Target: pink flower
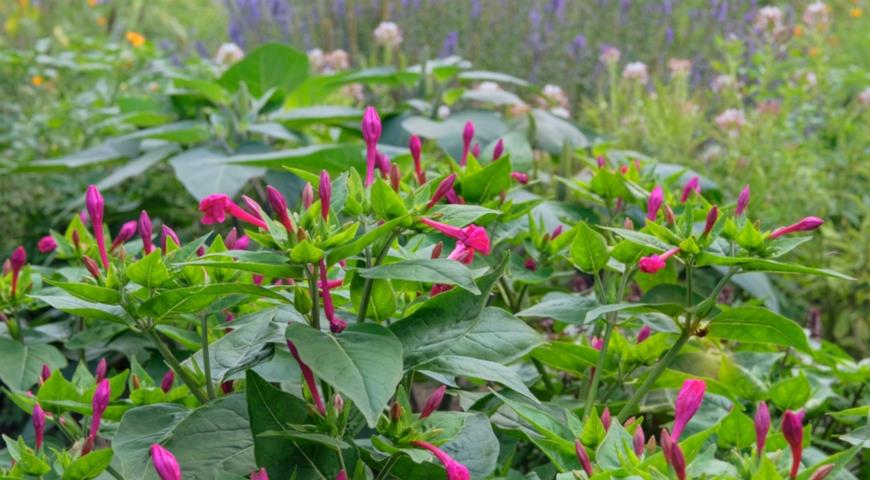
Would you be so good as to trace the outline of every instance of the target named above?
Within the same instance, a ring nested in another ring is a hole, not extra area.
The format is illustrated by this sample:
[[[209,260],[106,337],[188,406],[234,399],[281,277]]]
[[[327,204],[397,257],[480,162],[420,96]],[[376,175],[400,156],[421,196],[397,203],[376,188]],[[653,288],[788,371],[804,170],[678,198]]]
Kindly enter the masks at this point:
[[[823,480],[828,477],[835,467],[835,464],[827,464],[823,466],[818,468],[812,475],[809,480]]]
[[[14,250],[9,259],[10,266],[12,271],[11,294],[13,298],[15,298],[20,272],[26,263],[26,251],[21,245]]]
[[[96,368],[95,373],[95,382],[98,384],[102,382],[102,380],[106,378],[107,370],[107,363],[105,358],[101,358]]]
[[[815,216],[809,216],[794,224],[776,229],[772,233],[768,235],[768,239],[774,239],[786,234],[803,231],[811,231],[820,227],[825,221]]]
[[[443,465],[447,474],[447,480],[470,480],[471,478],[470,473],[466,466],[456,461],[446,453],[437,447],[427,442],[416,440],[411,443],[415,446],[425,449],[432,453]]]
[[[443,179],[439,184],[431,198],[424,209],[428,210],[442,199],[448,192],[452,191],[456,178],[456,174],[451,174]]]
[[[411,135],[409,142],[409,149],[413,159],[415,171],[415,175],[419,184],[422,185],[426,182],[426,178],[425,173],[422,168],[421,160],[422,148],[422,144],[420,138],[415,135]]]
[[[684,455],[680,446],[675,440],[671,445],[670,454],[668,457],[668,462],[674,469],[678,479],[681,480],[686,480],[686,463]]]
[[[633,437],[633,449],[635,453],[638,457],[642,456],[644,452],[645,438],[644,432],[642,428],[638,426]]]
[[[598,168],[605,168],[607,165],[607,160],[605,156],[601,155],[598,155],[596,159],[597,164]]]
[[[447,258],[451,260],[455,260],[461,263],[468,265],[473,261],[474,254],[474,250],[467,247],[463,242],[457,242],[456,246],[455,246],[453,251],[449,254]]]
[[[269,480],[269,478],[267,472],[265,468],[261,468],[255,472],[251,473],[250,478],[250,480]]]
[[[735,215],[739,217],[744,213],[750,201],[750,187],[747,183],[741,191],[738,197]]]
[[[347,327],[347,323],[343,320],[336,317],[331,295],[330,292],[330,287],[328,279],[328,271],[325,258],[321,258],[319,263],[320,283],[323,298],[325,314],[330,324],[330,330],[336,334],[340,333]]]
[[[200,203],[199,210],[204,214],[201,222],[205,224],[224,223],[227,213],[240,220],[267,230],[267,224],[260,219],[244,210],[233,202],[227,194],[212,194],[202,199]]]
[[[296,347],[291,340],[287,340],[287,344],[292,356],[293,356],[299,366],[301,372],[317,409],[320,414],[325,417],[326,415],[326,409],[318,391],[316,381],[313,373],[309,366],[303,362]]]
[[[640,259],[638,263],[640,271],[650,274],[654,274],[665,267],[668,259],[672,256],[680,251],[680,247],[675,247],[660,255],[656,255],[654,254]]]
[[[587,452],[584,446],[580,440],[575,440],[575,452],[578,459],[585,471],[587,475],[591,476],[593,473],[593,469]]]
[[[647,219],[652,221],[656,221],[657,214],[663,202],[663,191],[661,187],[657,185],[652,191],[649,198],[647,208]]]
[[[467,158],[470,151],[471,143],[474,136],[475,131],[474,127],[473,122],[469,120],[465,125],[463,131],[462,138],[463,136],[463,148],[460,163],[461,166],[465,166],[467,162]]]
[[[323,220],[327,220],[329,215],[330,206],[332,195],[332,188],[330,176],[326,170],[321,171],[318,191],[321,203],[321,212]]]
[[[46,235],[41,238],[38,242],[37,247],[39,251],[44,254],[49,253],[55,250],[58,245],[55,239],[50,235]]]
[[[145,210],[142,210],[138,224],[138,231],[143,243],[143,250],[146,255],[150,254],[154,249],[152,241],[153,233],[151,220]]]
[[[651,329],[648,325],[644,325],[639,331],[637,337],[636,343],[639,344],[648,339],[651,334]]]
[[[312,185],[310,183],[306,183],[302,190],[301,199],[303,208],[307,210],[313,203],[314,196],[313,189]]]
[[[34,406],[32,414],[32,422],[35,434],[36,451],[39,451],[42,447],[44,436],[46,415],[40,405],[37,402]]]
[[[153,444],[150,448],[150,454],[152,462],[157,473],[161,480],[181,480],[182,478],[180,467],[176,459],[172,453],[158,444]]]
[[[446,391],[446,386],[441,385],[430,395],[425,404],[425,405],[420,414],[420,418],[426,418],[432,413],[438,409],[442,402],[444,395]]]
[[[684,381],[681,389],[678,394],[675,406],[675,418],[672,436],[675,442],[679,440],[681,434],[684,428],[698,410],[703,401],[706,388],[706,384],[703,380],[695,379],[689,379]]]
[[[685,203],[691,195],[692,193],[696,193],[700,194],[701,190],[700,185],[700,180],[698,176],[694,176],[685,184],[681,197],[681,203]]]
[[[524,185],[528,184],[529,180],[529,175],[523,172],[514,171],[516,172],[511,172],[511,176],[514,180],[523,185]]]
[[[92,405],[93,413],[91,421],[91,425],[89,434],[89,438],[92,443],[95,440],[98,432],[103,414],[108,406],[110,399],[110,387],[109,380],[103,379],[98,385],[93,396]]]
[[[609,407],[605,407],[604,411],[603,411],[600,419],[603,425],[604,425],[605,431],[609,431],[610,425],[612,420],[611,413],[609,409]]]
[[[341,470],[337,475],[335,479],[336,480],[348,480],[348,478],[347,474],[345,470]]]
[[[472,148],[471,152],[475,159],[479,159],[481,150],[479,143],[475,143]]]
[[[386,154],[378,153],[377,160],[378,158],[378,169],[380,170],[382,178],[387,178],[389,174],[391,167],[391,163],[390,159]]]
[[[456,227],[445,224],[426,218],[420,218],[421,222],[433,228],[450,237],[462,242],[468,247],[484,255],[489,255],[491,246],[489,237],[485,229],[472,224],[463,228]]]
[[[493,161],[498,160],[502,155],[504,151],[504,144],[503,139],[499,138],[494,148],[493,153]]]
[[[171,369],[169,369],[162,378],[161,383],[161,389],[164,393],[168,393],[172,389],[174,382],[174,371]]]
[[[787,409],[783,416],[782,425],[782,430],[785,438],[790,447],[792,455],[792,464],[790,472],[790,478],[795,479],[797,475],[801,462],[803,443],[803,427],[802,425],[805,411],[801,410],[796,412]]]
[[[41,368],[40,378],[43,383],[49,379],[52,373],[52,372],[50,368],[47,364],[43,364]]]
[[[102,263],[104,269],[108,269],[108,258],[106,250],[103,228],[104,199],[95,185],[91,185],[87,188],[86,197],[86,208],[94,230],[94,234],[99,250]]]
[[[551,240],[555,240],[558,236],[562,234],[563,230],[563,225],[560,224],[553,230],[550,236]]]
[[[603,347],[603,339],[599,337],[591,337],[589,341],[592,348],[600,351]]]
[[[122,244],[128,241],[136,234],[137,228],[137,221],[129,221],[124,223],[119,231],[118,235],[114,238],[110,250],[114,250],[115,249]]]
[[[180,240],[176,232],[170,227],[165,224],[161,226],[162,231],[161,238],[161,247],[165,255],[167,251],[167,245],[168,239],[172,239],[176,246],[180,246],[181,244]]]
[[[266,188],[268,200],[273,210],[288,233],[292,233],[294,230],[292,221],[289,216],[287,201],[281,192],[269,184]]]
[[[771,420],[768,408],[765,402],[761,401],[758,405],[756,413],[754,417],[754,421],[756,436],[757,455],[760,457],[764,451],[766,440],[769,430]]]
[[[524,263],[524,268],[531,271],[536,271],[538,267],[537,262],[532,258],[527,258]]]
[[[363,138],[366,144],[367,154],[367,165],[365,186],[368,187],[374,182],[374,170],[378,160],[377,147],[377,143],[381,135],[382,129],[381,121],[375,108],[371,106],[366,108],[362,121],[362,132]]]
[[[707,236],[712,230],[718,218],[719,211],[717,206],[713,205],[709,211],[706,218],[705,227],[702,236]]]

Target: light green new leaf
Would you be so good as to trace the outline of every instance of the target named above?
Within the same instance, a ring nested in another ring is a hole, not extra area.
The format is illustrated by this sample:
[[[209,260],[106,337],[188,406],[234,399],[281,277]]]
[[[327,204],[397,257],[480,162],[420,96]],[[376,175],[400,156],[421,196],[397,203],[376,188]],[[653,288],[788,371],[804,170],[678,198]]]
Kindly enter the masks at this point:
[[[576,233],[570,249],[571,259],[575,266],[582,271],[586,273],[596,273],[606,266],[609,258],[606,242],[603,236],[584,223],[581,223],[576,226]]]
[[[156,249],[149,254],[141,259],[136,261],[127,267],[126,274],[130,280],[146,288],[155,288],[160,286],[171,278],[170,272],[165,265],[162,259],[160,250]]]

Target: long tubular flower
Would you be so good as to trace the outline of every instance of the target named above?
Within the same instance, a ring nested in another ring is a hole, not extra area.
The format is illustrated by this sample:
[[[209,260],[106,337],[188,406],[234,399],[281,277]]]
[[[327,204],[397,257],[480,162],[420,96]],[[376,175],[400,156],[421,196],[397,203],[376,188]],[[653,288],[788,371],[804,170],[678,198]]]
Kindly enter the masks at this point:
[[[362,132],[363,138],[366,144],[367,163],[365,187],[369,187],[374,181],[374,171],[378,160],[377,143],[381,135],[382,130],[382,126],[380,118],[375,108],[370,106],[365,109],[362,121]]]
[[[311,394],[313,400],[318,411],[322,416],[326,417],[326,409],[323,401],[317,388],[316,381],[313,373],[309,366],[303,362],[294,343],[288,339],[287,343],[289,350],[299,366],[305,382]]]
[[[647,219],[652,221],[656,221],[657,214],[662,205],[663,201],[663,191],[661,187],[657,185],[653,189],[650,195],[647,206]]]
[[[756,437],[757,456],[761,457],[764,451],[766,440],[769,430],[771,420],[768,408],[765,402],[761,401],[758,405],[756,413],[754,417],[754,422]]]
[[[35,434],[36,451],[39,451],[43,444],[46,417],[45,413],[38,402],[34,406],[32,414],[32,422]]]
[[[463,136],[463,145],[462,156],[460,162],[460,166],[465,166],[467,162],[467,158],[470,151],[472,139],[473,139],[475,131],[474,127],[473,122],[469,120],[465,125],[463,131],[462,138]]]
[[[327,220],[329,215],[331,199],[332,197],[332,188],[330,176],[326,170],[321,171],[318,191],[321,203],[321,213],[323,220]]]
[[[227,194],[212,194],[202,199],[200,203],[199,210],[203,213],[202,224],[208,224],[223,223],[226,219],[227,213],[241,221],[251,224],[264,229],[268,228],[264,221],[249,213],[233,202]]]
[[[748,184],[743,187],[738,197],[737,204],[735,211],[735,215],[739,217],[744,213],[750,201],[750,187]]]
[[[153,234],[153,228],[151,220],[146,210],[142,210],[138,222],[138,231],[143,243],[143,250],[145,255],[150,254],[154,249],[152,240]]]
[[[809,216],[794,224],[778,228],[769,234],[767,238],[771,240],[787,234],[803,231],[811,231],[819,228],[824,223],[823,219],[813,216]]]
[[[640,259],[638,263],[640,271],[650,274],[654,274],[665,267],[668,259],[680,251],[680,247],[675,247],[660,255],[656,255],[654,254]]]
[[[705,223],[705,227],[702,236],[706,237],[711,232],[717,221],[719,212],[718,207],[714,204],[708,212]]]
[[[413,159],[416,179],[417,179],[419,185],[425,184],[426,180],[426,175],[422,168],[422,143],[419,137],[415,135],[412,135],[409,140],[409,149]]]
[[[39,252],[44,254],[49,253],[55,250],[58,245],[55,239],[50,235],[43,236],[38,242],[37,247]]]
[[[150,454],[152,462],[157,473],[161,480],[181,480],[182,476],[180,467],[174,455],[169,451],[158,444],[153,444],[150,448]]]
[[[269,184],[266,188],[268,200],[273,210],[288,233],[288,234],[294,232],[293,224],[288,212],[288,205],[286,200],[282,193]]]
[[[463,228],[456,227],[438,222],[427,218],[420,218],[421,222],[450,237],[460,241],[470,248],[484,255],[489,255],[491,246],[489,237],[485,229],[472,224]]]
[[[579,439],[575,441],[575,452],[578,459],[588,476],[592,476],[593,470],[590,459],[586,450],[582,443]]]
[[[441,385],[430,395],[425,404],[420,414],[420,418],[426,418],[432,413],[438,409],[442,402],[446,389],[446,385]]]
[[[95,378],[96,376],[95,382],[98,384],[102,382],[102,380],[106,378],[107,370],[107,363],[105,358],[101,358],[96,368],[95,373]]]
[[[681,203],[685,203],[694,192],[700,194],[701,190],[700,184],[700,180],[698,176],[693,176],[686,184],[683,189],[681,197]]]
[[[137,221],[129,221],[124,223],[119,231],[118,235],[114,238],[110,250],[115,250],[119,246],[124,243],[130,240],[135,234],[137,230]]]
[[[703,380],[695,379],[689,379],[684,381],[681,389],[678,394],[675,406],[675,419],[672,434],[674,442],[678,441],[684,428],[698,410],[704,398],[706,388],[706,384]]]
[[[470,480],[471,476],[467,467],[461,463],[456,461],[445,452],[437,447],[425,441],[416,440],[411,443],[420,448],[428,450],[431,453],[441,462],[445,469],[447,476],[447,480]]]
[[[638,426],[633,437],[633,449],[635,453],[638,457],[642,456],[644,452],[644,447],[646,442],[644,432],[640,425]]]
[[[493,161],[498,160],[502,155],[504,151],[504,143],[503,139],[499,138],[494,148],[493,153]]]
[[[795,412],[787,409],[783,416],[782,425],[783,434],[791,450],[792,456],[792,464],[790,472],[790,478],[795,479],[801,464],[802,451],[803,445],[803,428],[802,424],[804,416],[804,411],[802,410]]]
[[[167,251],[167,239],[171,238],[177,246],[180,246],[181,244],[180,240],[176,232],[170,227],[164,224],[162,225],[161,244],[164,255]]]
[[[325,313],[330,325],[330,329],[333,333],[338,334],[342,332],[347,327],[347,323],[343,320],[336,317],[333,303],[330,291],[330,285],[328,279],[328,271],[325,258],[321,258],[319,263],[320,285],[321,286]]]
[[[110,398],[110,387],[109,380],[103,379],[98,385],[93,396],[92,405],[93,412],[89,434],[89,438],[92,443],[96,438],[100,425],[103,414],[108,406]]]
[[[175,375],[173,370],[171,369],[166,372],[162,378],[161,383],[161,389],[164,393],[168,393],[172,389],[174,382]]]
[[[105,244],[105,239],[103,229],[104,199],[95,185],[90,185],[87,189],[85,202],[87,211],[93,227],[94,234],[99,250],[102,263],[104,269],[108,269],[108,257]]]
[[[12,273],[11,292],[13,299],[16,295],[19,277],[21,271],[26,262],[26,251],[21,245],[14,250],[9,259],[9,261]]]
[[[453,188],[456,178],[456,174],[451,174],[443,179],[439,184],[431,198],[427,204],[425,208],[427,210],[431,209],[434,205],[438,203],[448,192],[453,190]]]

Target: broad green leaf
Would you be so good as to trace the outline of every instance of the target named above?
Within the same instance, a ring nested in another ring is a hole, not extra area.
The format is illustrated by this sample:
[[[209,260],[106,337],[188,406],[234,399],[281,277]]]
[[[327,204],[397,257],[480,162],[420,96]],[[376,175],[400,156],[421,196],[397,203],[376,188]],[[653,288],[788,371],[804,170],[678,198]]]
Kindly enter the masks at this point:
[[[309,240],[305,239],[293,247],[290,253],[291,260],[297,263],[304,264],[317,264],[324,255],[324,251],[312,244]]]
[[[623,459],[627,459],[634,455],[632,445],[633,436],[617,421],[613,421],[596,453],[596,463],[600,466],[606,469],[618,469],[623,463]]]
[[[68,295],[31,295],[31,297],[42,301],[57,309],[70,314],[90,319],[96,319],[128,325],[131,321],[128,315],[121,306],[90,302]]]
[[[716,265],[723,266],[738,266],[744,271],[751,271],[785,273],[807,274],[833,277],[845,280],[855,280],[852,277],[832,270],[814,268],[796,264],[791,264],[768,259],[755,258],[749,257],[730,257],[717,255],[709,252],[703,252],[696,257],[696,266]]]
[[[130,280],[146,288],[155,288],[160,286],[171,278],[170,273],[163,261],[160,250],[156,249],[149,254],[141,259],[136,261],[127,267],[126,274]]]
[[[585,322],[591,322],[609,313],[616,312],[641,313],[657,312],[665,314],[669,316],[674,316],[682,312],[684,309],[682,305],[671,303],[620,303],[600,306],[588,311],[585,317]]]
[[[551,342],[538,347],[532,353],[532,357],[554,368],[564,371],[574,373],[581,376],[587,376],[589,372],[589,368],[596,367],[599,352],[593,348],[566,342]],[[609,370],[610,365],[615,363],[614,359],[609,359],[605,366],[605,370]]]
[[[453,376],[461,376],[486,380],[499,383],[537,402],[537,400],[523,382],[516,372],[496,362],[469,357],[449,355],[442,355],[435,359],[418,366],[418,369]]]
[[[176,122],[139,130],[133,133],[126,135],[125,138],[134,139],[150,139],[163,140],[185,144],[194,144],[206,141],[211,135],[208,125],[205,121],[193,120],[184,120]]]
[[[351,121],[360,121],[364,113],[361,109],[347,106],[319,105],[318,106],[288,109],[277,112],[269,116],[271,120],[281,122],[290,126],[305,126],[311,124],[321,123],[332,124],[341,124]]]
[[[75,460],[70,466],[65,469],[62,480],[90,480],[95,479],[102,474],[111,463],[113,456],[113,452],[111,448],[106,448],[94,451]]]
[[[349,144],[320,144],[291,149],[260,153],[239,154],[225,158],[228,163],[252,167],[262,167],[271,169],[296,168],[318,174],[324,169],[334,176],[344,172],[351,168],[365,169],[365,160],[362,149],[359,145]]]
[[[141,175],[152,167],[160,162],[172,154],[178,151],[179,146],[174,143],[164,146],[145,151],[139,157],[129,161],[122,166],[116,169],[110,174],[97,183],[97,186],[100,191],[106,191],[120,184],[126,180]]]
[[[50,407],[52,403],[65,402],[69,401],[76,402],[81,401],[81,397],[78,391],[74,385],[63,377],[62,372],[58,369],[51,372],[51,375],[39,389],[37,397],[39,401],[46,409],[57,413],[63,411],[62,409]]]
[[[238,165],[230,162],[236,157],[229,157],[219,150],[211,147],[198,147],[183,152],[172,157],[169,161],[175,172],[177,178],[194,198],[201,199],[209,195],[217,193],[224,193],[232,197],[238,194],[249,180],[262,175],[266,170],[254,166]]]
[[[511,167],[509,158],[503,157],[489,164],[482,169],[461,179],[460,186],[463,197],[470,201],[483,202],[509,189],[511,185]]]
[[[356,255],[381,238],[385,237],[396,229],[405,218],[397,218],[392,220],[385,222],[373,229],[369,230],[352,241],[345,244],[328,250],[327,255],[327,264],[331,266],[339,261]]]
[[[464,335],[450,344],[444,352],[446,354],[472,357],[496,362],[507,363],[517,360],[537,346],[544,343],[545,339],[534,329],[521,320],[502,309],[493,307],[487,307],[482,312],[476,324],[466,331]]]
[[[794,377],[788,377],[778,381],[771,386],[769,392],[771,399],[776,406],[783,410],[787,409],[796,410],[804,406],[810,398],[812,394],[811,386],[808,380],[802,373]]]
[[[229,295],[242,295],[273,298],[280,300],[287,300],[284,296],[270,289],[254,285],[226,283],[228,284],[215,284],[181,288],[166,291],[144,302],[139,308],[139,314],[161,318],[171,315],[185,313],[192,313],[200,311],[212,304],[218,298]]]
[[[392,396],[402,376],[402,345],[389,329],[375,324],[353,324],[340,334],[335,336],[316,330],[305,324],[291,323],[287,327],[286,336],[297,346],[301,358],[314,372],[317,377],[331,385],[353,402],[367,420],[368,425],[373,427]]]
[[[567,144],[571,146],[572,150],[585,148],[590,144],[585,135],[570,121],[556,116],[549,112],[539,109],[534,109],[531,114],[534,120],[536,139],[536,147],[544,150],[554,155],[559,155]]]
[[[718,432],[718,441],[720,445],[740,448],[741,449],[750,447],[755,443],[756,437],[753,420],[735,408],[721,421]]]
[[[107,140],[102,144],[60,158],[50,159],[42,159],[24,163],[16,172],[60,172],[90,166],[123,158],[129,158],[137,155],[140,149],[140,140],[135,138],[116,137]]]
[[[575,294],[570,294],[559,292],[549,292],[542,298],[540,302],[518,313],[517,316],[525,318],[551,318],[560,321],[573,324],[583,324],[586,320],[586,314],[599,305],[595,297]]]
[[[400,196],[382,179],[379,176],[371,187],[371,200],[372,206],[378,218],[384,220],[393,219],[405,216],[407,214],[407,210]]]
[[[491,218],[501,215],[501,211],[483,207],[477,205],[459,204],[438,204],[433,207],[431,211],[433,218],[437,218],[439,222],[458,227],[464,227],[472,223],[489,220]]]
[[[803,330],[793,321],[760,307],[740,307],[724,311],[712,319],[708,326],[708,336],[751,343],[769,343],[793,347],[805,352],[810,353],[810,348]]]
[[[603,236],[594,230],[585,223],[579,223],[576,228],[576,234],[570,248],[571,258],[573,264],[582,271],[586,273],[596,273],[606,266],[609,258],[606,242]]]
[[[228,69],[218,80],[219,84],[231,91],[237,91],[242,83],[246,84],[248,91],[255,97],[261,97],[269,90],[273,88],[281,89],[285,93],[289,93],[304,82],[308,75],[309,69],[308,59],[306,55],[288,46],[274,43],[262,45],[250,52],[240,61]]]
[[[260,436],[269,437],[279,437],[294,441],[301,444],[316,444],[332,448],[337,450],[350,448],[350,445],[340,439],[319,433],[307,432],[295,430],[286,430],[280,431],[270,430],[259,434]]]
[[[50,285],[57,287],[77,297],[87,301],[99,303],[110,304],[119,303],[121,298],[120,293],[116,290],[91,284],[78,282],[59,282],[46,279],[45,282]]]
[[[47,365],[54,370],[66,367],[67,363],[66,357],[56,348],[50,344],[32,343],[25,344],[7,337],[0,337],[0,380],[11,389],[17,391],[26,391],[36,384],[41,373],[42,366]]]
[[[462,263],[454,260],[440,259],[417,259],[405,260],[395,263],[359,270],[359,274],[364,278],[383,279],[393,279],[438,284],[456,285],[470,292],[479,294],[480,290],[476,286],[471,271]]]
[[[600,227],[606,230],[612,231],[626,240],[639,246],[649,248],[658,252],[664,252],[671,247],[654,236],[639,231],[608,227]]]

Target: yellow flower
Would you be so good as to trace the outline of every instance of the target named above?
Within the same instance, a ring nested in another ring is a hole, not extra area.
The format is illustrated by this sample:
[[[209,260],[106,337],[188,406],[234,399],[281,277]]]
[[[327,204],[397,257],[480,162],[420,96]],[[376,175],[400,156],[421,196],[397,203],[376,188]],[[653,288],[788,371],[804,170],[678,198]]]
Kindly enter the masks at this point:
[[[31,83],[36,87],[40,87],[44,82],[44,78],[40,75],[35,75],[31,77]]]
[[[137,48],[142,46],[146,41],[144,36],[136,32],[130,31],[126,33],[126,39],[133,47]]]
[[[107,20],[105,16],[104,16],[101,15],[96,18],[96,22],[98,26],[102,27],[106,26],[107,22]]]
[[[796,38],[800,38],[803,34],[803,27],[799,25],[796,25],[793,29],[793,36]]]
[[[854,18],[860,18],[862,15],[862,9],[860,8],[854,8],[850,10],[850,16]]]

